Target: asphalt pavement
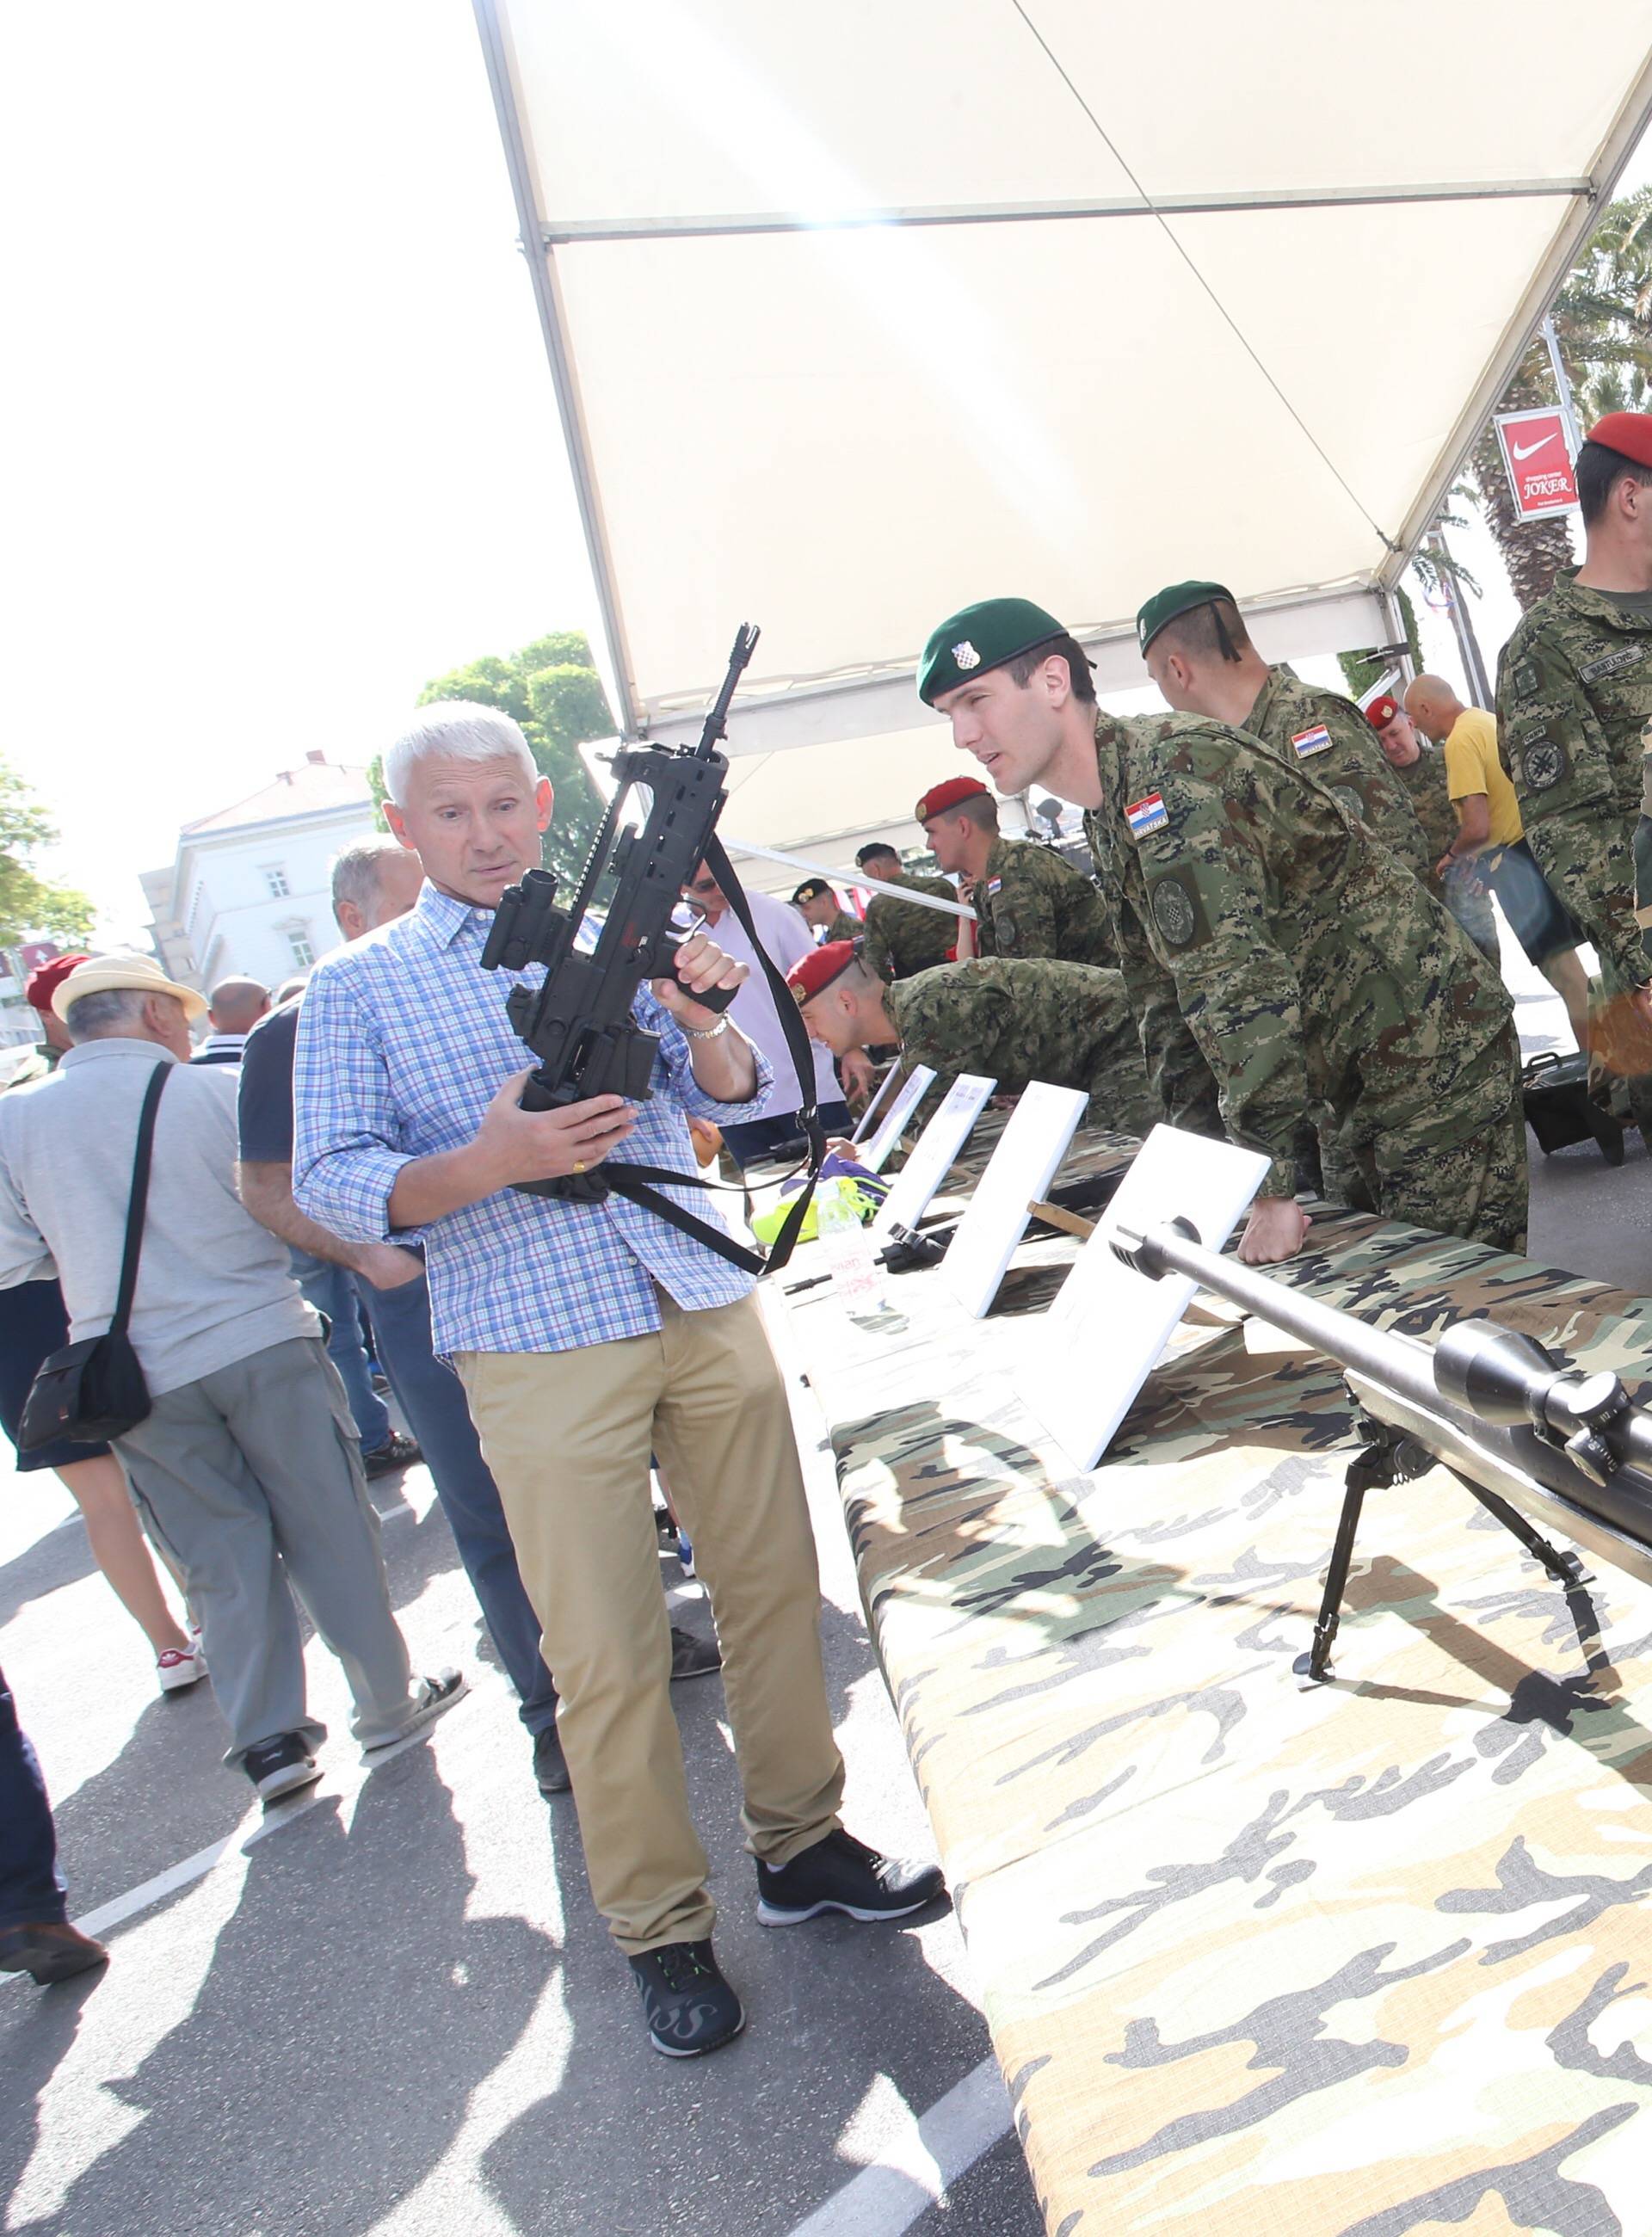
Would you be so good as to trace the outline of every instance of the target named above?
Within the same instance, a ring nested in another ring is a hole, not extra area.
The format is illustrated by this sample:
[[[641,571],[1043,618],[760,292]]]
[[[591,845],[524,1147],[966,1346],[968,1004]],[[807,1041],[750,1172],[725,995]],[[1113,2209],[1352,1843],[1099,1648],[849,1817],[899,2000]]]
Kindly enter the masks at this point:
[[[757,1925],[751,1866],[740,1848],[731,1739],[715,1677],[675,1689],[696,1815],[713,1861],[720,1957],[749,2006],[745,2036],[710,2060],[674,2064],[648,2049],[629,1976],[590,1908],[571,1804],[539,1798],[510,1691],[482,1642],[472,1602],[423,1468],[376,1486],[393,1598],[420,1667],[459,1662],[472,1692],[426,1735],[367,1771],[348,1737],[340,1674],[311,1643],[312,1704],[330,1727],[320,1786],[265,1815],[220,1758],[225,1738],[208,1686],[160,1699],[145,1645],[94,1568],[78,1519],[54,1477],[17,1477],[0,1472],[0,1657],[52,1792],[74,1916],[111,1943],[108,1970],[43,1991],[23,1979],[0,1983],[0,2229],[85,2237],[1036,2237],[1043,2224],[1014,2141],[965,1952],[949,1911],[890,1929],[826,1919],[781,1932]],[[880,1846],[929,1856],[930,1837],[862,1619],[820,1420],[780,1329],[823,1560],[826,1672],[849,1773],[846,1821]],[[1589,1145],[1533,1164],[1532,1255],[1644,1292],[1652,1290],[1652,1162],[1635,1137],[1617,1172]],[[1527,1046],[1568,1041],[1563,1014],[1535,974],[1512,973]],[[677,1621],[709,1625],[704,1600],[667,1559],[661,1572]]]

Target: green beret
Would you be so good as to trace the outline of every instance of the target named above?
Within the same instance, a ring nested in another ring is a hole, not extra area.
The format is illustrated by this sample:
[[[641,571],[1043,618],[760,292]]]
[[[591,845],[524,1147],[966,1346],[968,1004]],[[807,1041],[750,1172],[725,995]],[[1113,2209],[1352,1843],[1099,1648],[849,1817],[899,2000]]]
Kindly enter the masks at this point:
[[[954,614],[930,635],[918,669],[918,696],[928,705],[975,676],[1001,665],[1067,633],[1052,614],[1029,601],[1018,598],[994,598],[975,603]]]
[[[1217,582],[1193,580],[1173,584],[1164,589],[1140,606],[1137,617],[1139,648],[1144,655],[1153,637],[1170,622],[1197,608],[1222,599],[1237,605],[1232,593],[1226,586]]]

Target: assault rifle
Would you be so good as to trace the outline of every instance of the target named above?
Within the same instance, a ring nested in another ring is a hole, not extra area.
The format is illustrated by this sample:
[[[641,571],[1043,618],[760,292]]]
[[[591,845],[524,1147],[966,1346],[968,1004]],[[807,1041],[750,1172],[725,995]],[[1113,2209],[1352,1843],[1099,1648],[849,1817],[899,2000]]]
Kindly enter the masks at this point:
[[[510,1024],[539,1062],[524,1086],[522,1108],[541,1112],[611,1092],[637,1102],[647,1099],[659,1036],[636,1023],[631,1005],[644,980],[678,979],[673,958],[686,934],[672,923],[684,886],[704,861],[748,934],[770,982],[805,1101],[799,1120],[817,1168],[824,1142],[814,1110],[812,1056],[796,1001],[757,939],[743,888],[714,831],[726,797],[727,756],[717,750],[737,687],[759,638],[757,627],[741,624],[718,694],[694,748],[623,747],[608,757],[617,782],[569,905],[558,907],[556,875],[534,868],[502,894],[481,958],[481,967],[519,972],[543,964],[542,983],[513,987],[506,1000]],[[618,1191],[749,1270],[774,1270],[788,1255],[810,1191],[803,1190],[767,1262],[664,1198],[651,1184],[716,1186],[675,1171],[610,1159],[588,1173],[512,1184],[522,1191],[590,1204]],[[606,879],[614,881],[600,931],[589,954],[576,945],[580,927]],[[650,807],[639,828],[625,826],[624,807],[636,789],[647,792]],[[734,991],[717,988],[692,999],[714,1012],[726,1009]]]
[[[1152,1278],[1179,1273],[1312,1346],[1344,1367],[1365,1442],[1347,1468],[1344,1503],[1306,1673],[1325,1679],[1365,1495],[1442,1465],[1563,1585],[1578,1585],[1587,1573],[1541,1534],[1536,1524],[1561,1531],[1600,1559],[1652,1584],[1652,1415],[1631,1401],[1615,1372],[1580,1369],[1523,1334],[1481,1317],[1458,1323],[1431,1346],[1398,1332],[1384,1331],[1203,1247],[1192,1223],[1180,1217],[1140,1235],[1120,1232],[1112,1244],[1120,1260]]]

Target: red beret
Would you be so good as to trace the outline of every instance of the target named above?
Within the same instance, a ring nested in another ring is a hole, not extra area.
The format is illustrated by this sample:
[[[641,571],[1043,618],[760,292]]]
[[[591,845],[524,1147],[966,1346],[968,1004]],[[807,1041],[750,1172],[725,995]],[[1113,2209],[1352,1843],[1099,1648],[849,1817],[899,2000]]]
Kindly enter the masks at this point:
[[[64,979],[77,967],[89,960],[86,952],[77,952],[56,957],[36,967],[28,977],[23,990],[26,1002],[43,1014],[51,1012],[54,995]]]
[[[861,941],[841,940],[828,942],[807,954],[788,973],[787,983],[793,992],[800,1007],[835,981],[859,958]]]
[[[920,798],[915,809],[915,819],[920,825],[969,798],[988,794],[988,787],[979,779],[961,775],[933,787]]]
[[[1380,732],[1389,725],[1399,711],[1398,703],[1391,694],[1382,694],[1368,704],[1365,710],[1367,720],[1374,729]]]
[[[1616,412],[1604,416],[1589,432],[1586,439],[1608,448],[1645,466],[1652,467],[1652,415],[1633,412]]]

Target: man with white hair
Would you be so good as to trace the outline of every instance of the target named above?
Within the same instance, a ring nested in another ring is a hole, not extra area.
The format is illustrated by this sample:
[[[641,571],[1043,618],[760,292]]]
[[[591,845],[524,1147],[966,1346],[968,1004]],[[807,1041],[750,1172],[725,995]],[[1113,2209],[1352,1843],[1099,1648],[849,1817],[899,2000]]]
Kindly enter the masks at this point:
[[[0,1284],[30,1278],[48,1252],[58,1269],[75,1343],[102,1334],[114,1317],[140,1116],[157,1066],[164,1067],[129,1335],[146,1381],[152,1410],[114,1441],[153,1537],[172,1553],[201,1623],[217,1701],[231,1729],[227,1762],[240,1765],[266,1803],[320,1778],[314,1753],[326,1729],[307,1713],[302,1651],[294,1593],[346,1670],[355,1708],[351,1730],[369,1753],[419,1732],[465,1690],[457,1671],[412,1681],[406,1647],[393,1615],[353,1425],[316,1317],[289,1277],[285,1250],[244,1211],[234,1191],[236,1079],[231,1066],[191,1066],[188,1025],[206,1004],[145,956],[90,956],[57,986],[52,1004],[72,1043],[54,1075],[0,1097]]]
[[[746,1274],[618,1192],[585,1202],[522,1192],[519,1184],[587,1172],[630,1150],[637,1161],[692,1175],[690,1114],[724,1125],[761,1114],[771,1069],[729,1019],[695,998],[742,983],[746,971],[697,931],[675,952],[677,973],[638,993],[636,1022],[660,1037],[648,1097],[636,1105],[608,1094],[539,1112],[522,1108],[525,1053],[505,1013],[512,984],[538,985],[542,971],[483,973],[479,962],[501,894],[539,862],[552,799],[517,726],[497,709],[453,702],[429,707],[386,756],[387,820],[426,873],[415,908],[318,964],[302,1004],[295,1074],[294,1197],[301,1211],[351,1241],[422,1241],[436,1347],[460,1373],[561,1696],[558,1719],[594,1899],[632,1967],[651,2042],[668,2056],[697,2056],[733,2039],[745,2015],[713,1957],[707,1861],[689,1814],[681,1748],[668,1697],[670,1653],[649,1485],[650,1451],[665,1466],[713,1605],[763,1922],[786,1925],[833,1909],[862,1920],[902,1917],[940,1892],[939,1873],[890,1862],[845,1833],[836,1817],[843,1778],[821,1673],[818,1574],[787,1402]],[[688,1211],[704,1209],[687,1190],[671,1191]]]

